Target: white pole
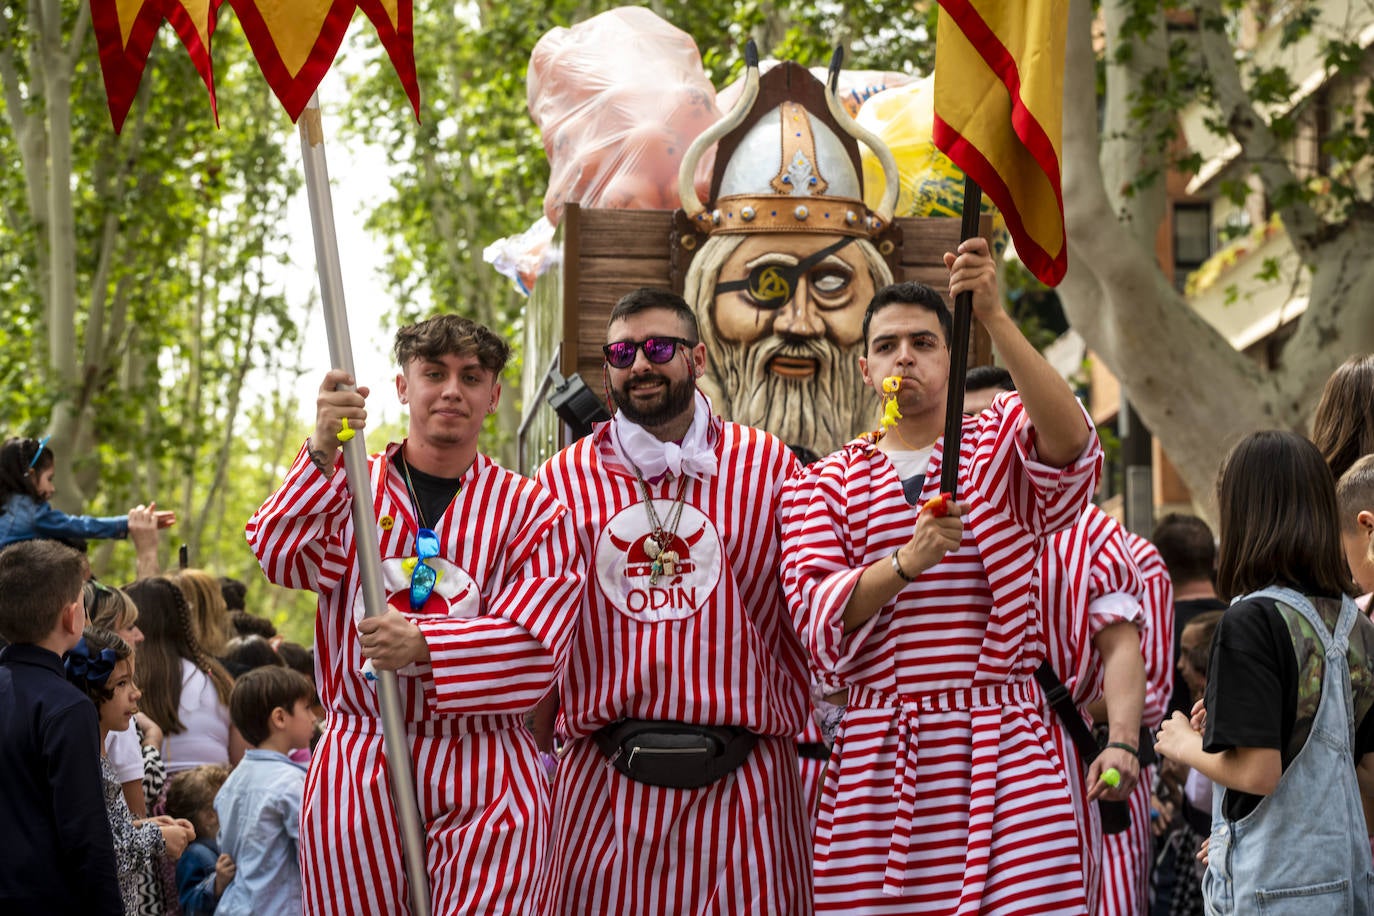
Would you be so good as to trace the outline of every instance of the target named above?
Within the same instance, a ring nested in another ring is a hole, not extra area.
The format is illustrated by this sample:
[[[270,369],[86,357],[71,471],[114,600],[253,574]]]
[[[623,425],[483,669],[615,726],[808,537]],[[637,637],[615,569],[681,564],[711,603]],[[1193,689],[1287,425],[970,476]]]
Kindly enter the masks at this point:
[[[330,357],[333,367],[355,375],[349,328],[347,320],[318,96],[316,92],[298,122]],[[377,686],[387,765],[399,830],[413,916],[430,916],[431,904],[426,865],[425,838],[419,814],[412,762],[401,706],[398,679],[393,671],[378,671]],[[367,453],[362,430],[343,445],[346,478],[352,499],[352,512],[357,559],[366,617],[379,616],[386,611],[376,524],[368,483]]]

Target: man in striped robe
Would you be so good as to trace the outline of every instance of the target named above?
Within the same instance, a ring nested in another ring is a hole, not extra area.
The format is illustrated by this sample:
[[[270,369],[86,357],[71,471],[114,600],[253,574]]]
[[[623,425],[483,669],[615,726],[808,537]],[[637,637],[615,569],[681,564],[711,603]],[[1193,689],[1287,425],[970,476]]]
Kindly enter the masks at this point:
[[[1047,668],[1066,691],[1087,739],[1093,721],[1092,706],[1110,723],[1107,746],[1086,766],[1064,718],[1047,703],[1040,707],[1065,766],[1083,846],[1086,885],[1091,912],[1102,890],[1103,825],[1095,799],[1126,802],[1140,779],[1139,752],[1141,710],[1145,697],[1146,672],[1141,652],[1144,588],[1143,578],[1125,543],[1129,534],[1122,525],[1095,506],[1089,506],[1072,526],[1050,536],[1040,554],[1035,597],[1045,632]],[[1001,367],[981,366],[969,371],[964,404],[966,414],[976,414],[989,407],[1000,390],[1015,390],[1009,374]],[[1109,767],[1118,770],[1120,783],[1113,788],[1100,779]]]
[[[811,913],[810,860],[795,741],[809,712],[805,662],[786,610],[779,578],[778,501],[783,482],[799,465],[785,443],[766,432],[720,420],[695,386],[706,361],[694,315],[680,296],[641,288],[620,299],[607,326],[607,384],[618,409],[614,418],[545,463],[536,478],[572,511],[581,548],[591,560],[578,628],[562,680],[560,730],[568,739],[554,780],[554,835],[539,912],[553,916],[613,913],[623,916],[804,916]],[[710,732],[748,741],[753,747],[726,772],[717,771],[721,755],[676,754],[616,739],[627,728],[689,736]],[[648,771],[663,762],[677,776],[710,780],[694,787],[671,787]]]
[[[959,501],[947,515],[917,508],[938,495],[949,370],[948,313],[938,294],[919,284],[898,284],[880,291],[867,311],[861,372],[876,392],[887,377],[899,376],[900,421],[877,445],[861,438],[813,465],[784,492],[784,586],[816,675],[829,690],[849,689],[848,706],[829,763],[815,840],[816,911],[855,914],[1081,914],[1087,911],[1080,840],[1064,769],[1039,708],[1043,697],[1032,676],[1045,656],[1045,642],[1030,590],[1042,538],[1072,524],[1088,503],[1100,473],[1101,451],[1091,423],[1066,384],[1027,342],[1000,304],[992,258],[983,239],[971,239],[945,258],[952,296],[964,290],[1019,388],[964,425],[959,452]]]
[[[1167,713],[1173,690],[1174,675],[1173,654],[1174,613],[1172,580],[1160,554],[1148,540],[1127,531],[1125,538],[1126,547],[1142,574],[1144,585],[1143,605],[1146,618],[1139,635],[1146,676],[1146,691],[1141,723],[1152,734],[1158,730]],[[1141,916],[1148,911],[1150,870],[1153,859],[1153,840],[1150,825],[1150,798],[1155,766],[1145,767],[1128,800],[1131,822],[1130,829],[1104,837],[1103,875],[1100,916]]]
[[[408,914],[409,908],[399,836],[389,787],[376,688],[363,667],[396,670],[426,842],[427,866],[434,913],[528,914],[538,867],[548,839],[548,783],[523,717],[551,686],[566,652],[582,583],[580,555],[567,511],[530,480],[500,468],[477,450],[478,432],[500,397],[499,374],[510,351],[493,332],[457,315],[440,315],[397,332],[398,396],[409,407],[408,438],[369,459],[369,480],[353,482],[369,491],[379,538],[387,613],[364,619],[349,492],[338,442],[343,420],[362,429],[366,389],[351,390],[353,379],[337,369],[328,372],[319,392],[316,427],[279,488],[249,520],[246,535],[269,581],[319,593],[315,641],[317,686],[328,717],[307,778],[300,837],[305,914]]]

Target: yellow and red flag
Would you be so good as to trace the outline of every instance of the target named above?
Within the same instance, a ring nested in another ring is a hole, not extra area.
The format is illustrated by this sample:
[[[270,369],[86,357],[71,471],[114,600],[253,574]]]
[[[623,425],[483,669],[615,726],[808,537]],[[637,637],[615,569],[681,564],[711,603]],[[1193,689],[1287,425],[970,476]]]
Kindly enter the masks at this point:
[[[940,0],[935,72],[933,137],[937,146],[984,190],[1005,218],[1020,259],[1035,276],[1048,285],[1057,285],[1066,273],[1067,258],[1061,178],[1064,51],[1069,0]]]
[[[356,9],[361,8],[375,27],[418,117],[419,95],[413,44],[413,0],[230,0],[264,76],[293,121],[300,116],[334,59]],[[157,30],[165,19],[173,24],[210,91],[212,110],[217,110],[210,53],[210,39],[219,7],[226,0],[90,0],[112,119],[118,132],[134,98]]]
[[[97,41],[109,106],[115,131],[119,132],[136,95],[152,44],[163,20],[170,22],[180,37],[209,91],[212,111],[218,120],[210,53],[210,44],[220,0],[91,0],[92,26]]]

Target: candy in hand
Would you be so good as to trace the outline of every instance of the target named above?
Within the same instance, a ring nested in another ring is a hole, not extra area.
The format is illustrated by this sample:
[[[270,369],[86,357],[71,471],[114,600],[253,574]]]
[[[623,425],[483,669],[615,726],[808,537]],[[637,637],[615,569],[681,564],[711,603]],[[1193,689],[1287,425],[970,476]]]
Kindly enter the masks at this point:
[[[931,512],[934,517],[941,518],[947,516],[949,512],[949,505],[952,500],[952,494],[948,493],[942,493],[937,496],[933,497],[925,502],[922,507],[922,511]]]
[[[1099,779],[1108,786],[1112,788],[1119,787],[1121,780],[1121,774],[1114,766],[1104,770]]]
[[[341,430],[337,435],[337,439],[341,442],[346,442],[354,438],[355,431],[351,429],[347,417],[342,418]]]

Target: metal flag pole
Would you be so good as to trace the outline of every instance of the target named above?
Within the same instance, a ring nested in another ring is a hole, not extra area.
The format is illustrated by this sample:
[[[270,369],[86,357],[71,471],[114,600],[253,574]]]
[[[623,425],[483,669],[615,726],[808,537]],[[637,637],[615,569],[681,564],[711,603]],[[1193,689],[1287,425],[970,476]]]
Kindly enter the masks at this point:
[[[355,376],[351,343],[345,305],[318,95],[313,95],[298,124],[330,356],[332,366]],[[378,671],[376,681],[388,772],[398,824],[413,916],[430,916],[431,904],[426,865],[425,838],[420,819],[412,762],[402,712],[397,675],[391,671]],[[376,617],[386,611],[375,517],[369,491],[367,453],[362,430],[342,445],[347,483],[350,492],[357,559],[366,617]]]
[[[965,291],[956,295],[950,351],[950,374],[947,389],[947,401],[940,489],[942,493],[948,493],[957,498],[958,475],[962,433],[962,424],[972,312],[972,291]],[[978,235],[982,195],[981,187],[966,174],[962,210],[960,243]]]

